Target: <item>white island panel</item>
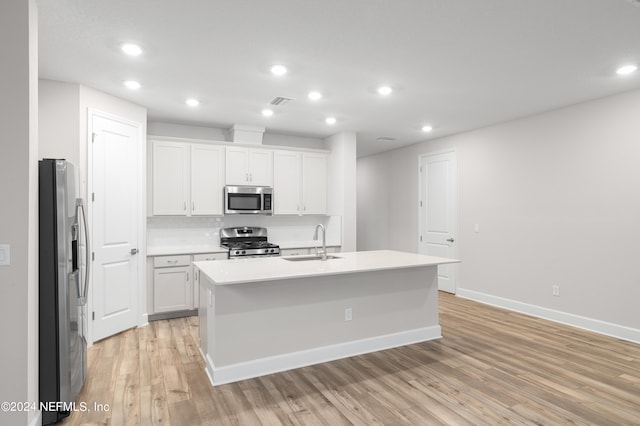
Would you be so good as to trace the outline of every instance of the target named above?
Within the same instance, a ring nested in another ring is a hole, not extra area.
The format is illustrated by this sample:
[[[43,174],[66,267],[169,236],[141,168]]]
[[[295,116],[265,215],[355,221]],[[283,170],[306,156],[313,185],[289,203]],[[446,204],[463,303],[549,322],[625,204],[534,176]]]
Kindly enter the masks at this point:
[[[344,264],[323,270],[325,264],[336,263],[336,259],[313,265],[316,261],[292,262],[276,258],[233,261],[196,262],[201,271],[201,300],[208,301],[200,319],[206,321],[207,335],[200,343],[213,385],[221,384],[355,355],[440,338],[441,334],[438,318],[437,264],[455,262],[450,259],[440,259],[397,252],[373,252],[344,253]],[[273,270],[278,260],[292,266]],[[346,308],[352,309],[352,321],[345,321]],[[267,277],[263,280],[255,279],[256,269]],[[237,281],[240,269],[245,271],[244,282]],[[214,263],[226,263],[227,267],[214,268]]]

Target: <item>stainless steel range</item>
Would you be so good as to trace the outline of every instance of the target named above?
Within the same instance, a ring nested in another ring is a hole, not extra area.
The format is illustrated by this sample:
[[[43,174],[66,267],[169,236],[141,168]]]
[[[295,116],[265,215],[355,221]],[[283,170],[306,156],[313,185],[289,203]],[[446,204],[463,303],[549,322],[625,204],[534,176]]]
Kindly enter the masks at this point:
[[[280,256],[280,249],[278,245],[267,242],[267,229],[259,227],[234,227],[232,228],[223,228],[220,232],[220,245],[229,249],[228,258],[240,258],[270,256]]]

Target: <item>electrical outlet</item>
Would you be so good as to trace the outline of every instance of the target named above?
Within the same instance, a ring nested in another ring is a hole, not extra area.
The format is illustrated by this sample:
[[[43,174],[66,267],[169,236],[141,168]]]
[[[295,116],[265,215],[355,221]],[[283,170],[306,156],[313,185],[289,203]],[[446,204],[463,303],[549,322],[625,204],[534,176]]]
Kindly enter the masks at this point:
[[[560,296],[560,289],[558,285],[553,285],[552,288],[552,295],[555,296]]]
[[[345,315],[344,320],[347,321],[351,321],[352,319],[352,308],[346,308],[345,311]]]

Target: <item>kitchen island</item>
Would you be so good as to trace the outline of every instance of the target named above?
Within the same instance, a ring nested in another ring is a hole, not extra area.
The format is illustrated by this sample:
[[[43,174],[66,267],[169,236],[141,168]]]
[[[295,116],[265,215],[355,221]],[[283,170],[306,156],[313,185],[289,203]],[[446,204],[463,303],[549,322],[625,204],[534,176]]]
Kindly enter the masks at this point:
[[[200,276],[200,349],[205,360],[207,373],[213,385],[218,385],[350,356],[440,338],[441,334],[438,318],[437,265],[458,262],[457,260],[387,250],[335,254],[336,258],[325,260],[299,260],[307,256],[258,258],[194,262]]]

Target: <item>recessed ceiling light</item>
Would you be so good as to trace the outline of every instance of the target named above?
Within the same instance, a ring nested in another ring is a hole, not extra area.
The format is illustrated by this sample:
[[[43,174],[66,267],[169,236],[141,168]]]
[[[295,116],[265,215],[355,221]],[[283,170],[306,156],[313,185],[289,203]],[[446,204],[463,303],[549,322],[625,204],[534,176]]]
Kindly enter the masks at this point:
[[[322,94],[321,93],[316,91],[313,91],[308,94],[308,98],[315,101],[316,100],[318,100],[322,98]]]
[[[271,67],[271,71],[274,75],[281,76],[287,73],[287,68],[283,65],[278,64]]]
[[[431,132],[433,129],[433,127],[429,125],[426,125],[422,127],[422,131],[425,132]]]
[[[326,124],[331,125],[335,124],[337,121],[335,117],[327,117],[325,120]]]
[[[124,84],[127,88],[134,90],[140,89],[141,85],[139,82],[131,80],[127,81],[125,81]]]
[[[197,99],[189,99],[185,101],[188,106],[194,107],[197,107],[200,103]]]
[[[126,43],[121,46],[122,51],[126,54],[132,56],[138,56],[142,54],[142,50],[141,47],[135,44],[130,43]]]
[[[272,116],[273,115],[273,111],[269,109],[263,109],[262,111],[262,115],[268,117]]]
[[[382,95],[388,95],[392,93],[392,88],[388,86],[382,86],[377,89],[378,93]]]
[[[635,65],[625,65],[627,66],[623,66],[617,69],[616,73],[619,75],[627,75],[632,73],[636,71],[637,70],[637,66]]]

